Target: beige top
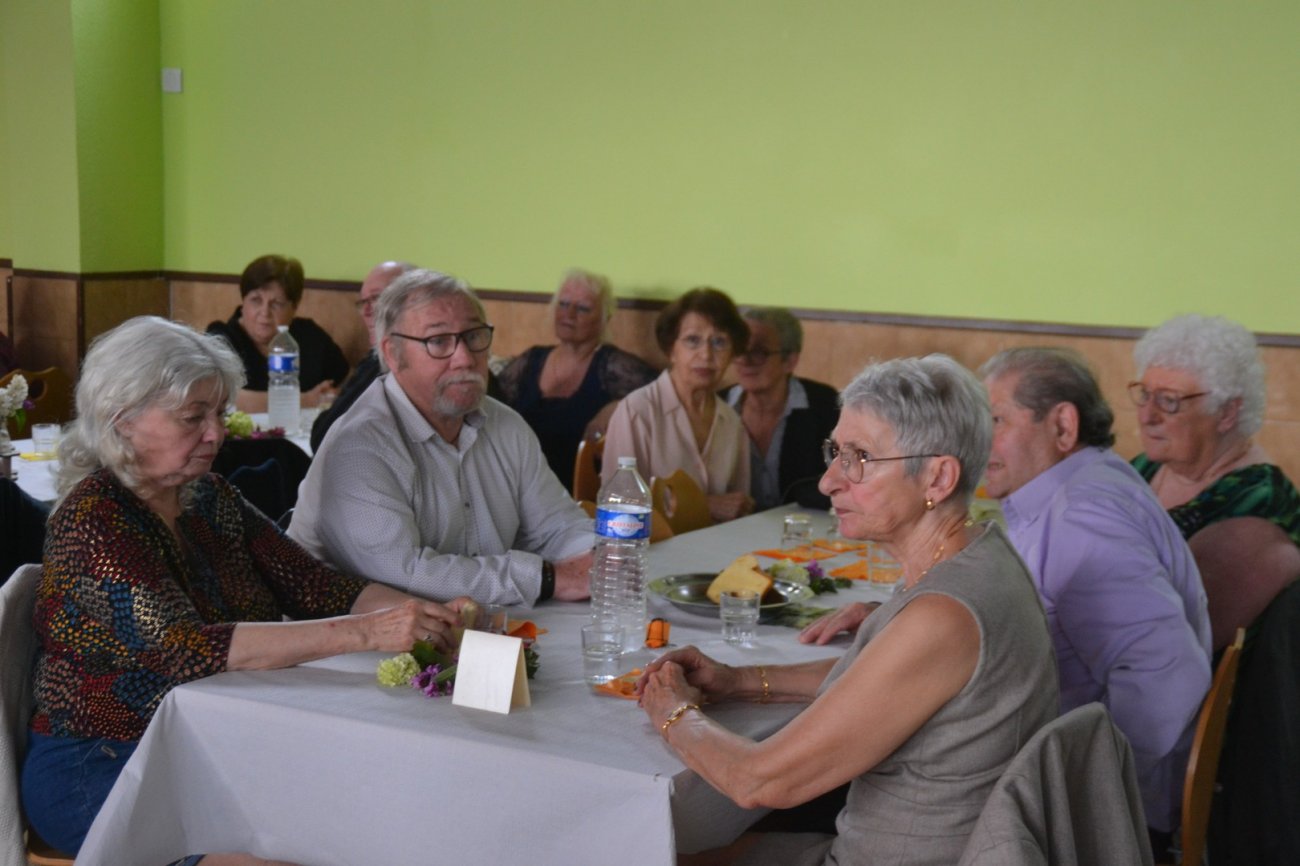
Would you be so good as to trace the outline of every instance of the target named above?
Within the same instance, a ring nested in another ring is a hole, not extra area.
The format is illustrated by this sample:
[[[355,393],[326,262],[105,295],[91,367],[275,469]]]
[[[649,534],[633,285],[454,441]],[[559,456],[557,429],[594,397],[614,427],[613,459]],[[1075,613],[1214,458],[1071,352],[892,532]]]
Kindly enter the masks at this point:
[[[722,398],[716,398],[714,421],[702,451],[697,449],[687,412],[675,390],[666,370],[653,382],[631,393],[620,402],[609,423],[602,463],[602,481],[608,481],[617,470],[619,456],[635,456],[638,471],[647,482],[653,477],[666,477],[680,468],[692,477],[706,494],[750,491],[749,440],[738,415]]]

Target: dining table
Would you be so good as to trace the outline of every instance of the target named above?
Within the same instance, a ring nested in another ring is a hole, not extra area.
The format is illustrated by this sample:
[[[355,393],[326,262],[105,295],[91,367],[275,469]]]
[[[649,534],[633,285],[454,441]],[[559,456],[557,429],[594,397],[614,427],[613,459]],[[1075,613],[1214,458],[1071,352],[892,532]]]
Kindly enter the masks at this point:
[[[13,440],[14,449],[17,453],[11,460],[11,468],[14,473],[14,479],[20,488],[38,502],[52,504],[57,497],[57,479],[59,462],[53,454],[35,452],[32,439]],[[302,426],[285,437],[305,452],[309,456],[313,455],[310,440],[310,420],[316,416],[304,409],[304,420]],[[256,430],[266,430],[269,426],[266,413],[255,413],[251,416]]]
[[[535,607],[511,609],[511,618],[532,620],[543,631],[535,645],[541,666],[529,684],[530,703],[502,714],[455,705],[450,697],[429,698],[415,688],[379,686],[376,666],[392,654],[356,652],[279,670],[224,672],[170,690],[95,821],[77,860],[79,866],[159,866],[188,854],[237,850],[314,866],[459,862],[554,864],[674,864],[678,852],[695,852],[731,842],[765,812],[737,806],[682,763],[635,701],[599,693],[584,682],[580,627],[591,620],[589,604],[549,601]],[[802,644],[795,628],[760,621],[752,646],[724,643],[717,616],[651,591],[647,612],[670,622],[670,646],[694,645],[725,664],[792,663],[839,656],[850,642],[847,634],[824,646]],[[646,549],[646,575],[652,585],[672,584],[675,575],[719,572],[740,554],[780,546],[784,515],[803,509],[791,505],[670,538]],[[799,713],[798,704],[725,703],[706,707],[709,717],[741,735],[762,739]],[[806,602],[831,609],[849,601],[884,601],[893,586],[854,580],[851,586]],[[624,670],[640,668],[664,650],[638,649],[622,656]],[[827,513],[807,511],[817,537],[832,536]],[[825,561],[825,567],[854,562],[863,553],[850,551]]]

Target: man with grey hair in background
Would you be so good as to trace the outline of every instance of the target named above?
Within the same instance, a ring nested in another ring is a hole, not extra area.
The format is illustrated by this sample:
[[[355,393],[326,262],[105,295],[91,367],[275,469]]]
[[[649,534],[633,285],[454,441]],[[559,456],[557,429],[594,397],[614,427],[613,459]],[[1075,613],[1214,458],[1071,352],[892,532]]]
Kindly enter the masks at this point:
[[[310,439],[312,453],[318,451],[327,431],[337,421],[380,374],[380,366],[377,354],[374,324],[375,310],[380,294],[396,278],[414,269],[413,265],[403,262],[389,260],[376,265],[366,276],[361,285],[358,299],[355,303],[364,324],[371,349],[357,365],[334,399],[332,405],[320,413],[313,424]]]
[[[568,494],[550,469],[530,428],[515,411],[487,396],[487,361],[494,331],[477,296],[460,279],[417,268],[394,280],[381,294],[375,317],[377,352],[383,371],[323,442],[302,485],[288,534],[315,555],[345,572],[368,577],[436,601],[467,595],[482,603],[532,604],[549,599],[586,599],[594,538],[590,520]]]
[[[994,440],[984,482],[989,495],[1001,501],[1011,541],[1028,566],[1043,600],[1058,662],[1062,713],[1092,701],[1102,701],[1133,747],[1144,809],[1158,860],[1164,855],[1168,834],[1177,827],[1184,776],[1199,709],[1210,683],[1211,634],[1205,592],[1192,554],[1177,528],[1141,477],[1113,449],[1113,416],[1086,361],[1073,351],[1051,348],[1017,348],[998,353],[981,367],[993,412]]]

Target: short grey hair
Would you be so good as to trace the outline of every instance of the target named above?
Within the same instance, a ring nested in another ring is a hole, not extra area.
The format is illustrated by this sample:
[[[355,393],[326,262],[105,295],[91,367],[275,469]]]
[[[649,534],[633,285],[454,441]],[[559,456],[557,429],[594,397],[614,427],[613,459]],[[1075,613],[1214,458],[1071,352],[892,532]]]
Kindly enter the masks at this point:
[[[844,410],[870,413],[888,423],[894,431],[898,446],[904,453],[952,455],[960,465],[960,475],[953,498],[968,503],[984,473],[992,443],[992,421],[987,395],[980,381],[967,369],[946,354],[932,354],[921,358],[906,358],[872,363],[865,367],[842,392],[840,402]],[[903,461],[907,476],[917,476],[924,466],[925,457]]]
[[[561,290],[570,283],[577,283],[593,295],[602,314],[601,337],[605,338],[609,322],[617,308],[617,301],[609,277],[580,268],[569,268],[562,277],[556,291],[552,296],[549,305],[553,314]]]
[[[1200,410],[1208,413],[1216,412],[1229,400],[1240,398],[1242,403],[1236,430],[1248,438],[1258,432],[1263,422],[1266,404],[1265,371],[1254,335],[1242,325],[1220,316],[1211,317],[1193,314],[1173,318],[1147,332],[1133,348],[1137,374],[1140,379],[1150,366],[1181,370],[1193,374],[1207,393]]]
[[[136,317],[95,338],[85,358],[76,390],[76,416],[60,444],[59,501],[82,479],[101,468],[108,468],[127,486],[135,490],[140,481],[134,470],[135,452],[119,428],[153,406],[169,410],[181,407],[196,386],[213,380],[221,387],[223,400],[229,402],[245,383],[245,371],[240,358],[221,336],[200,333],[183,324],[153,316]]]
[[[1053,407],[1063,402],[1074,405],[1079,415],[1078,442],[1084,446],[1111,447],[1115,441],[1113,430],[1114,414],[1102,394],[1094,373],[1083,356],[1074,350],[1056,347],[1022,347],[1005,350],[993,356],[980,367],[979,375],[986,379],[1016,374],[1020,376],[1013,396],[1017,404],[1033,412],[1035,421],[1041,421]]]
[[[742,310],[743,318],[771,327],[777,334],[779,351],[785,355],[802,352],[803,333],[800,321],[787,309],[779,307],[749,307]],[[736,354],[745,354],[739,348]]]
[[[467,300],[484,323],[488,322],[484,306],[468,284],[458,278],[432,270],[416,268],[405,273],[391,282],[380,294],[375,315],[375,347],[380,346],[384,338],[391,334],[404,313],[408,310],[445,297],[458,296]],[[377,354],[383,371],[387,372],[389,368],[383,354],[380,350]]]

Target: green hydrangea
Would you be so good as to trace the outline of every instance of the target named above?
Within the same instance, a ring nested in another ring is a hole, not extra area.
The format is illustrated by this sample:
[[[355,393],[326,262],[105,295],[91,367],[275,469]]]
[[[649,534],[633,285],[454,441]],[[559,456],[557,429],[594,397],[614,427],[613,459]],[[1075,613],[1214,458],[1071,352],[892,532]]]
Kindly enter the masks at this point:
[[[377,668],[377,679],[380,685],[391,687],[409,685],[412,679],[420,672],[420,668],[412,653],[403,653],[380,662]]]
[[[238,437],[247,437],[251,436],[254,430],[253,420],[249,414],[237,410],[229,413],[225,419],[225,425],[229,434]]]

